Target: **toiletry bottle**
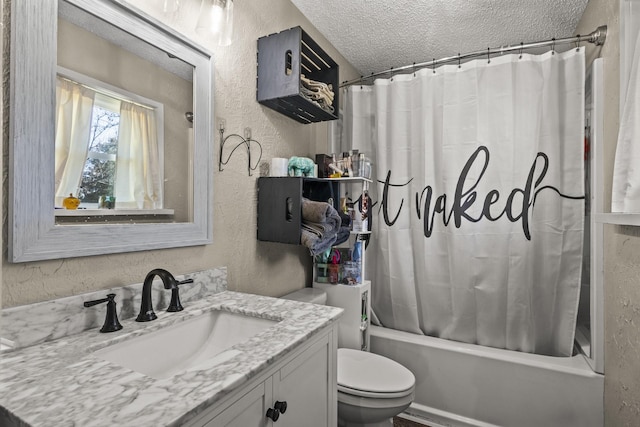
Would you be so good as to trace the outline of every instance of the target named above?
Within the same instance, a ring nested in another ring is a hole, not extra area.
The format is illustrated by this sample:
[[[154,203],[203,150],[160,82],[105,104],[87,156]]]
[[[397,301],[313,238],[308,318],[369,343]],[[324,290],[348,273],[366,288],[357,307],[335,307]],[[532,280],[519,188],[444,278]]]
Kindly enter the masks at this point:
[[[348,152],[343,152],[342,155],[342,161],[343,177],[351,177],[353,176],[353,172],[352,170],[350,153]]]
[[[368,192],[365,190],[361,200],[362,225],[363,232],[364,231],[368,231],[368,216],[369,218],[368,211],[369,200]]]

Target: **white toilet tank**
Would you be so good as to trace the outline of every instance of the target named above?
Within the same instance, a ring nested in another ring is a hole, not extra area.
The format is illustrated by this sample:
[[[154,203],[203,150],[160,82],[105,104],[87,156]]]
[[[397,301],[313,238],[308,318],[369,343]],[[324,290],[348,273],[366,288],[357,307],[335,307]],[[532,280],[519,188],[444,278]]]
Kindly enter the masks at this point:
[[[370,281],[365,281],[364,283],[352,285],[321,283],[314,283],[313,288],[305,288],[286,295],[281,298],[337,307],[344,309],[343,314],[339,320],[338,335],[338,347],[369,351],[369,331],[370,305],[369,301]]]
[[[326,305],[327,299],[327,294],[322,290],[314,288],[304,288],[299,290],[285,295],[280,298],[285,299],[317,304],[322,305]]]

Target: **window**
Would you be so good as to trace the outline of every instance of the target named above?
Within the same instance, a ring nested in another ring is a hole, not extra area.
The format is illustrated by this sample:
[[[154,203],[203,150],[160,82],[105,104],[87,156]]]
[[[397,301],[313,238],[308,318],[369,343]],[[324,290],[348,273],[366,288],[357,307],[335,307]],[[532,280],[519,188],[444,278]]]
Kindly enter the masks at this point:
[[[144,98],[75,72],[58,67],[55,156],[56,206],[61,206],[64,198],[72,194],[81,199],[81,208],[98,208],[101,195],[115,197],[115,207],[122,209],[155,210],[163,208],[163,106],[155,101]]]
[[[118,146],[118,132],[120,120],[120,100],[102,94],[96,93],[92,112],[91,125],[87,157],[82,174],[79,195],[86,207],[98,207],[100,196],[113,195],[116,175],[116,165]]]

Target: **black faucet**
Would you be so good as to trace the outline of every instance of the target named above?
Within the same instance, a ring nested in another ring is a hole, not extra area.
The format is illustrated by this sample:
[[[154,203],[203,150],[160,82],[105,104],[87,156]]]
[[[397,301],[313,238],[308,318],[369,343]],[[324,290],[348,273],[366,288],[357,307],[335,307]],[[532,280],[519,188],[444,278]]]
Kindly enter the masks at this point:
[[[179,297],[178,285],[189,283],[193,283],[193,279],[188,279],[181,281],[177,281],[171,273],[163,269],[154,269],[148,273],[143,284],[142,296],[140,312],[136,319],[139,322],[143,322],[155,320],[157,317],[153,310],[151,294],[151,287],[155,276],[158,276],[162,281],[165,289],[172,289],[172,294],[171,301],[166,311],[174,312],[183,310]]]
[[[107,295],[107,297],[103,299],[96,300],[84,302],[84,307],[90,307],[102,303],[107,302],[107,307],[105,321],[103,326],[99,331],[103,333],[119,331],[122,327],[118,320],[116,310],[116,304],[114,299],[116,295],[112,293]]]

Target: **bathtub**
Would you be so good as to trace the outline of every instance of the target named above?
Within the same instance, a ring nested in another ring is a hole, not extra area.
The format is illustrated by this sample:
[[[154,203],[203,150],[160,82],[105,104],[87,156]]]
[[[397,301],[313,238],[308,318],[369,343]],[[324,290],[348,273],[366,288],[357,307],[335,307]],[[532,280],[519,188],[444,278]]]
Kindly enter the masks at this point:
[[[604,422],[603,411],[604,376],[593,372],[582,354],[566,358],[560,358],[535,355],[456,342],[371,326],[370,337],[371,351],[397,361],[411,370],[416,377],[415,401],[405,412],[407,418],[437,426],[489,427],[494,426],[537,427],[602,427]]]

